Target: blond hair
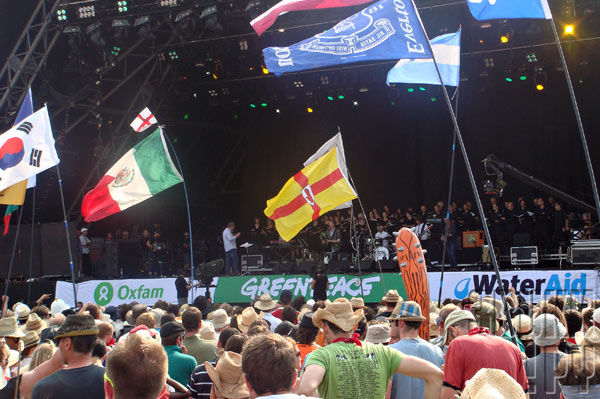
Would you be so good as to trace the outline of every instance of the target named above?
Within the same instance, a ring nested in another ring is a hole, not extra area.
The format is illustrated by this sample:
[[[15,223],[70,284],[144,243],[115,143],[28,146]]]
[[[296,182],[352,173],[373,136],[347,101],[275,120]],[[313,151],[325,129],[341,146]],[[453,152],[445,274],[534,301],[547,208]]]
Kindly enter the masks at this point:
[[[39,345],[34,351],[32,355],[32,359],[29,365],[29,371],[33,370],[41,364],[50,359],[54,354],[56,347],[52,342],[46,342]]]

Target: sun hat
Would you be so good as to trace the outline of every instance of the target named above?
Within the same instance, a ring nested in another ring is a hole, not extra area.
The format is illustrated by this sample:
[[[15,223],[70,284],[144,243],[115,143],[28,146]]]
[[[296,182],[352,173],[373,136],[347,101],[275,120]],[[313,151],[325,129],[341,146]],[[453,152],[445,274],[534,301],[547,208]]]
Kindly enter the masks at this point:
[[[353,312],[350,302],[344,298],[339,298],[329,304],[324,308],[317,309],[312,318],[313,324],[322,329],[322,321],[325,320],[334,324],[343,330],[347,332],[352,330],[364,316],[364,311],[360,309]]]
[[[352,297],[350,301],[353,309],[361,308],[365,306],[363,298],[359,297]]]
[[[368,326],[366,335],[365,342],[372,343],[376,344],[389,343],[390,339],[390,328],[389,324],[385,324],[381,323],[382,324],[373,324]]]
[[[21,338],[25,336],[25,334],[19,330],[16,318],[12,317],[7,317],[0,319],[0,337],[4,337]]]
[[[234,399],[242,399],[250,396],[243,377],[242,366],[242,356],[237,353],[229,351],[225,351],[218,361],[216,367],[208,362],[204,363],[207,372],[215,387],[223,397]]]
[[[426,320],[426,317],[423,316],[420,305],[414,301],[404,301],[398,303],[395,308],[388,320],[420,321],[421,322]]]
[[[84,227],[85,228],[82,228],[80,229],[81,233],[86,232],[84,231],[89,231],[89,229]]]
[[[542,347],[557,345],[565,335],[567,331],[566,327],[553,315],[544,313],[536,318],[533,323],[533,339],[534,343]]]
[[[478,302],[480,298],[480,294],[478,292],[474,291],[472,291],[469,295],[468,297],[471,302],[473,303]]]
[[[10,349],[9,352],[8,360],[7,361],[7,365],[9,368],[15,365],[19,360],[19,352],[15,350]]]
[[[487,399],[491,398],[500,399],[525,399],[526,397],[522,387],[509,375],[504,370],[488,368],[482,368],[470,379],[466,383],[460,399]]]
[[[63,311],[70,308],[70,306],[65,303],[64,300],[60,299],[61,298],[56,298],[52,303],[50,307],[50,313],[54,315],[57,314],[62,314]]]
[[[397,290],[391,289],[393,290],[388,290],[384,297],[382,299],[383,302],[398,302],[402,300]]]
[[[39,344],[40,340],[38,333],[34,331],[28,331],[23,339],[24,345],[24,349],[26,349],[35,346]]]
[[[45,324],[39,316],[35,313],[31,313],[29,316],[25,325],[21,326],[21,330],[23,333],[27,333],[29,331],[33,331],[37,333],[37,334],[41,334],[41,331],[46,328]]]
[[[253,307],[248,307],[243,310],[241,314],[237,316],[237,321],[238,327],[242,332],[247,333],[251,324],[258,319],[263,319],[263,313],[257,314]]]
[[[494,306],[496,311],[496,319],[499,320],[506,320],[506,318],[504,310],[504,305],[502,301],[495,298],[489,297],[485,297],[481,300]]]
[[[455,310],[448,315],[445,321],[444,326],[444,343],[446,342],[448,334],[448,328],[464,320],[476,321],[475,317],[470,311],[464,310]]]
[[[599,324],[600,324],[600,308],[596,308],[598,309],[595,309],[592,315],[592,317],[593,321]]]
[[[312,308],[314,306],[315,302],[315,300],[313,299],[309,299],[306,304]]]
[[[532,334],[533,322],[530,316],[524,314],[520,314],[512,319],[512,323],[521,340],[532,340]]]
[[[576,342],[578,345],[590,347],[600,347],[600,329],[595,326],[591,326],[584,334],[582,333],[578,336],[576,333]]]
[[[181,324],[173,321],[165,323],[161,328],[160,333],[161,338],[165,338],[170,337],[178,333],[182,334],[186,331],[185,330]]]
[[[300,320],[299,327],[306,328],[314,329],[318,328],[313,324],[313,319],[314,313],[312,312],[306,312]]]
[[[65,321],[56,331],[55,340],[62,338],[78,336],[82,336],[97,335],[99,331],[98,326],[96,325],[93,317],[89,315],[68,315]]]
[[[487,302],[478,302],[472,305],[471,310],[478,324],[482,327],[488,328],[493,335],[499,328],[499,325],[497,321],[497,313],[495,307],[491,304]]]
[[[231,318],[229,317],[224,309],[217,309],[217,310],[213,312],[213,315],[212,322],[215,329],[220,329],[225,327],[230,324]]]
[[[261,295],[259,299],[254,305],[255,308],[262,311],[266,311],[268,312],[278,307],[278,305],[277,301],[273,300],[270,294],[266,293]]]
[[[22,303],[17,306],[14,308],[15,315],[19,321],[23,322],[26,321],[31,312],[30,307]]]
[[[201,338],[207,340],[215,341],[217,340],[216,335],[216,333],[212,323],[208,322],[203,322],[199,331],[199,334]]]

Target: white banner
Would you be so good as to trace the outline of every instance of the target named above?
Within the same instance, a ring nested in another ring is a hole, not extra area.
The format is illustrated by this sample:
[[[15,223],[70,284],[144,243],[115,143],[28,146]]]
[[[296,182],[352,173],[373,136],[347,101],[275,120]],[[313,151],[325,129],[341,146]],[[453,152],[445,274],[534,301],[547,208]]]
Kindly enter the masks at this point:
[[[161,279],[137,279],[115,280],[92,280],[76,284],[77,296],[78,301],[85,303],[89,302],[97,304],[101,306],[116,306],[125,303],[137,302],[149,305],[153,305],[159,300],[163,300],[170,303],[177,303],[177,294],[175,286],[175,278],[163,278]],[[74,304],[72,282],[57,281],[55,297],[62,299],[68,304]],[[194,297],[205,293],[205,288],[196,288],[190,291],[188,300],[189,304],[193,301]],[[211,297],[214,297],[214,293],[215,288],[210,288]],[[218,277],[213,279],[213,285],[217,285]]]

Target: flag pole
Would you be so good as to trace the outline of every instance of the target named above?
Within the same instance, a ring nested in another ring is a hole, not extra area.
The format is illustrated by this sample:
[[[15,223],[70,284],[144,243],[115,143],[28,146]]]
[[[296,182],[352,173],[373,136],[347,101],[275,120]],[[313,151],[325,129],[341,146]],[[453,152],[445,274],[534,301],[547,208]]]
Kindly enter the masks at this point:
[[[512,341],[516,346],[516,338],[515,333],[510,316],[507,302],[505,296],[506,295],[499,270],[499,267],[484,211],[466,149],[454,111],[445,85],[444,85],[440,70],[428,36],[421,19],[417,11],[417,17],[425,37],[427,47],[431,55],[440,83],[446,104],[453,123],[456,137],[458,141],[465,164],[477,207],[481,218],[482,226],[484,230],[486,240],[489,246],[491,259],[493,264],[498,285],[497,289],[501,295],[507,321]]]
[[[7,276],[5,283],[4,292],[4,297],[6,297],[8,293],[8,289],[10,284],[10,280],[12,273],[14,264],[14,260],[16,251],[22,218],[23,210],[23,206],[21,206],[19,210],[19,217],[13,246],[9,268]]]
[[[74,307],[77,307],[77,292],[76,288],[74,266],[71,245],[70,237],[69,232],[69,227],[66,212],[65,202],[64,198],[63,185],[58,164],[55,167],[57,173],[61,199],[64,221],[65,230],[67,243],[67,247],[69,259],[70,270],[71,274],[72,284],[74,299]]]
[[[186,204],[187,213],[188,221],[189,245],[190,249],[190,281],[192,297],[194,297],[194,267],[193,244],[192,228],[191,215],[188,194],[187,186],[185,180],[182,167],[176,151],[171,141],[162,127],[161,130],[173,153],[181,176],[183,185]]]
[[[446,252],[447,242],[447,238],[449,231],[450,204],[451,203],[453,184],[453,178],[455,162],[456,144],[456,130],[454,130],[452,148],[451,159],[448,197],[446,215],[445,238],[443,245],[442,262],[442,266],[441,270],[439,291],[438,298],[438,307],[442,306],[441,305],[441,299],[443,287],[443,282],[445,266]],[[454,111],[457,116],[458,114],[459,88],[458,85],[455,92],[456,101],[455,99],[455,107]]]
[[[29,303],[31,298],[32,268],[33,262],[34,240],[35,216],[36,186],[33,187],[32,206],[31,234],[30,256],[29,269],[28,289],[27,298],[27,303]]]
[[[600,219],[600,200],[590,155],[588,146],[581,117],[572,82],[568,69],[566,61],[556,27],[553,17],[550,19],[553,32],[561,61],[567,84],[573,108],[575,115],[579,133],[583,148],[593,194],[598,218]]]

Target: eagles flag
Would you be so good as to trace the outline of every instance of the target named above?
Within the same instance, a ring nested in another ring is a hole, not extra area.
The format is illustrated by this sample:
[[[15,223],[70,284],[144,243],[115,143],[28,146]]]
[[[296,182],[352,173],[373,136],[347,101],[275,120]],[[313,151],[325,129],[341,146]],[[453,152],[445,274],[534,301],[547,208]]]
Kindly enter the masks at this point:
[[[338,150],[335,146],[328,153],[307,166],[287,181],[276,197],[267,201],[267,206],[264,212],[266,216],[275,221],[276,228],[280,235],[285,241],[289,241],[303,228],[313,220],[342,204],[358,197],[340,167],[340,159]]]
[[[363,61],[432,58],[418,13],[412,0],[381,0],[362,11],[340,22],[331,29],[313,37],[287,47],[270,47],[263,50],[265,64],[268,70],[278,75],[288,72],[307,70]]]

